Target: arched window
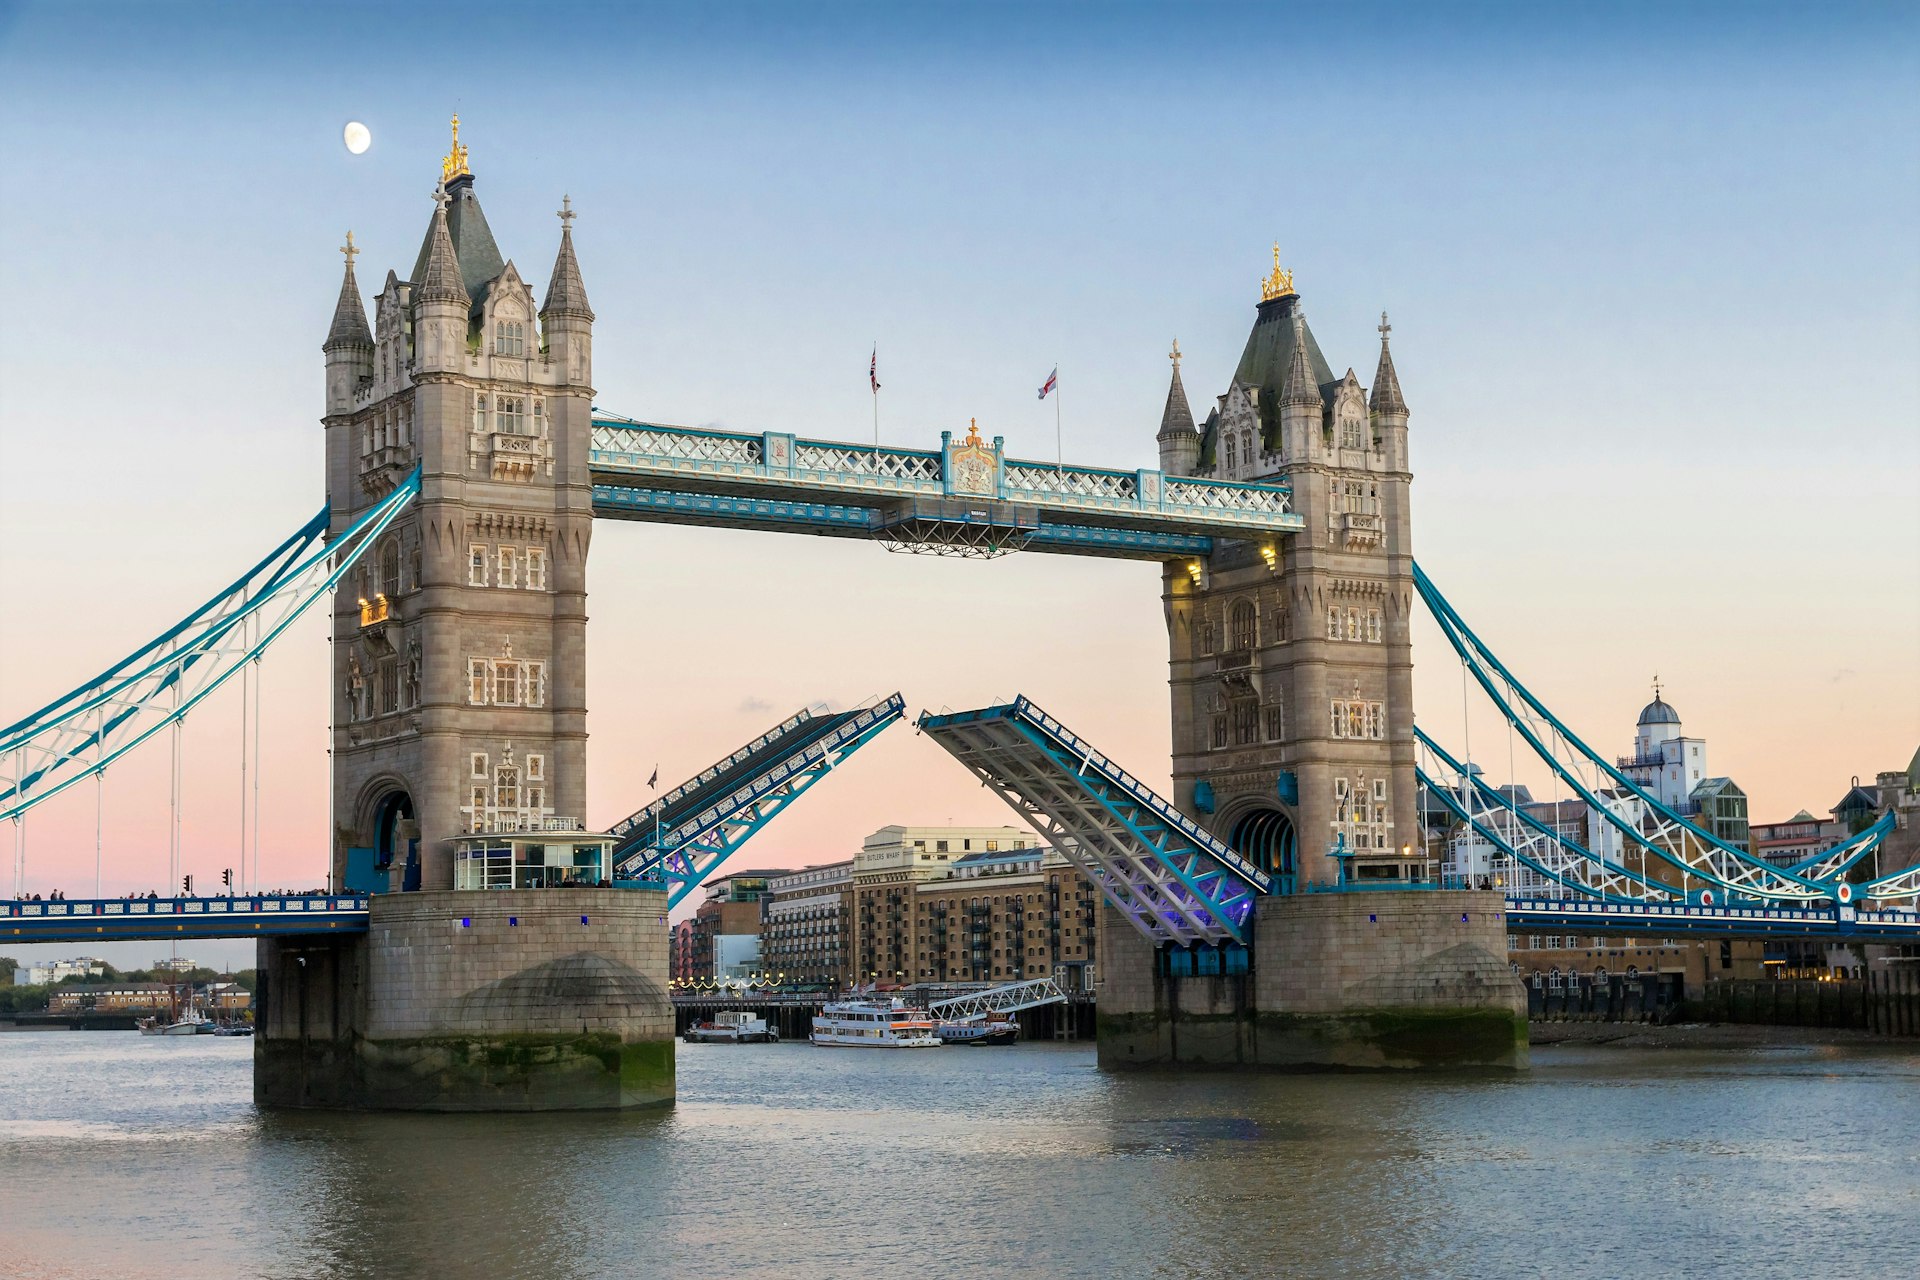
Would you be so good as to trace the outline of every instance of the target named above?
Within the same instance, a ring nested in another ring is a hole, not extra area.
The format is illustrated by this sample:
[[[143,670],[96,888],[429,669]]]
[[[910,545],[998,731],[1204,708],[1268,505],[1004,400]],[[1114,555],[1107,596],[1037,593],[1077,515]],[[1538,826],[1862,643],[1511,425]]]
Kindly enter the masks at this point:
[[[496,321],[496,336],[495,349],[497,354],[512,356],[524,356],[524,327],[520,321]]]
[[[1235,651],[1246,651],[1254,648],[1256,641],[1256,608],[1249,600],[1239,600],[1233,604],[1230,615],[1231,635],[1231,648]]]
[[[383,593],[390,598],[397,596],[400,591],[400,552],[396,541],[389,540],[381,553],[381,580]]]

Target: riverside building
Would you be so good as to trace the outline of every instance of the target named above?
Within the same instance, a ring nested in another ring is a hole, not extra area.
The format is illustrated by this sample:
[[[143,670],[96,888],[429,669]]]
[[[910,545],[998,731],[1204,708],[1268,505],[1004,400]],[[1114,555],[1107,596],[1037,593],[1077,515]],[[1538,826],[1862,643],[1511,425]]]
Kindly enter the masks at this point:
[[[761,949],[763,968],[784,986],[833,991],[845,987],[848,973],[850,898],[855,861],[849,859],[770,877],[762,900]]]

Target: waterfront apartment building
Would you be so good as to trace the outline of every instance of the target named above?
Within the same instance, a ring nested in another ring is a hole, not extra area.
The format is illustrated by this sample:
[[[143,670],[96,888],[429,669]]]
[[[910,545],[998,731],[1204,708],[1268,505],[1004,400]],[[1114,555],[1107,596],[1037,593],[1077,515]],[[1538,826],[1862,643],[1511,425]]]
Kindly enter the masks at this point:
[[[785,986],[833,991],[847,986],[849,971],[850,924],[854,861],[849,859],[770,877],[761,904],[761,957],[763,970]]]
[[[170,1008],[174,987],[165,983],[124,983],[74,984],[56,988],[49,996],[49,1012],[57,1014],[74,1014],[88,1012],[109,1013],[145,1013]]]
[[[971,853],[996,853],[1033,847],[1038,839],[1031,832],[1008,826],[971,828],[947,827],[912,827],[893,825],[869,835],[853,863],[850,985],[867,984],[902,985],[920,980],[927,965],[920,957],[928,945],[919,933],[915,891],[919,885],[949,877],[956,862]]]
[[[104,975],[105,966],[103,961],[89,957],[76,957],[71,959],[52,961],[42,964],[18,967],[15,971],[15,982],[19,985],[50,985],[61,982],[69,978]]]
[[[705,900],[693,916],[688,976],[695,981],[715,981],[748,978],[760,971],[760,900],[767,890],[768,879],[788,874],[782,870],[751,870],[707,882]]]
[[[1837,821],[1821,821],[1803,809],[1784,822],[1751,824],[1754,853],[1775,867],[1787,868],[1805,860],[1845,838],[1846,832],[1844,825]]]
[[[693,919],[686,919],[673,926],[670,931],[669,948],[669,978],[674,981],[687,982],[695,980],[693,968],[693,945],[694,923]]]
[[[1055,975],[1067,990],[1092,990],[1098,892],[1057,850],[1030,846],[1011,850],[965,852],[946,878],[921,882],[914,887],[914,980],[940,982],[1007,982]]]

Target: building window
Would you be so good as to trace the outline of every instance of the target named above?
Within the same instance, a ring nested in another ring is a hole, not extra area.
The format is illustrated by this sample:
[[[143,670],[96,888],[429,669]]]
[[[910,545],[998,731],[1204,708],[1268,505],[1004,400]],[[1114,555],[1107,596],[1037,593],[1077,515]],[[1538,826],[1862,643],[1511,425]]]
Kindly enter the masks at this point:
[[[1216,636],[1214,622],[1210,619],[1205,619],[1201,625],[1201,648],[1203,654],[1213,654],[1216,649]]]
[[[1346,640],[1353,642],[1361,641],[1361,627],[1358,609],[1348,609],[1346,615]]]
[[[1384,704],[1376,701],[1343,701],[1330,703],[1330,735],[1336,738],[1379,740],[1384,739]]]
[[[525,353],[524,330],[523,323],[518,321],[496,321],[496,354],[511,356],[521,356]]]
[[[504,763],[496,771],[494,782],[494,807],[498,810],[518,809],[520,803],[519,796],[519,770],[510,763]]]
[[[1231,631],[1231,649],[1235,651],[1245,651],[1253,649],[1256,643],[1256,609],[1250,601],[1239,600],[1232,607],[1230,619]]]
[[[520,705],[521,664],[509,659],[493,663],[493,681],[492,700],[495,705],[513,706]]]
[[[1382,642],[1383,635],[1382,616],[1380,610],[1369,610],[1367,615],[1366,632],[1366,638],[1368,642],[1377,644]]]
[[[488,548],[483,545],[471,545],[470,549],[469,572],[469,585],[483,587],[487,585]]]
[[[399,548],[396,542],[390,540],[381,553],[381,571],[382,591],[390,598],[398,596],[401,588],[401,561]]]
[[[381,714],[392,714],[399,710],[400,678],[399,663],[397,657],[390,657],[382,660],[379,666],[380,700]]]
[[[542,591],[546,590],[546,554],[543,548],[527,548],[525,554],[525,585],[527,590]]]
[[[488,702],[489,670],[486,660],[472,657],[469,661],[469,701],[471,705],[484,705]]]
[[[1214,714],[1211,721],[1211,744],[1214,749],[1224,748],[1227,744],[1228,739],[1227,716],[1223,714]]]
[[[484,780],[488,775],[488,757],[486,753],[471,753],[470,758],[470,774],[472,778]]]
[[[1247,745],[1257,741],[1259,729],[1259,707],[1250,699],[1237,701],[1233,709],[1233,737],[1236,745]]]
[[[1279,705],[1270,705],[1265,710],[1265,736],[1268,741],[1278,741],[1284,737],[1284,708]]]
[[[1330,641],[1338,641],[1341,637],[1340,619],[1339,610],[1330,607],[1327,612],[1326,627],[1326,639]]]
[[[514,548],[502,547],[498,550],[496,585],[502,588],[513,589],[517,584],[517,554]]]
[[[1352,821],[1352,801],[1350,780],[1337,776],[1333,781],[1334,797],[1334,816],[1333,820],[1336,825],[1345,826]]]
[[[488,413],[488,397],[483,394],[476,394],[474,398],[474,412],[473,431],[480,433],[485,433],[487,429]]]
[[[525,664],[525,704],[530,707],[544,707],[546,700],[546,678],[545,663],[541,661],[530,661]]]
[[[495,413],[496,431],[503,434],[521,435],[526,433],[526,421],[525,398],[516,396],[495,396],[496,409]]]

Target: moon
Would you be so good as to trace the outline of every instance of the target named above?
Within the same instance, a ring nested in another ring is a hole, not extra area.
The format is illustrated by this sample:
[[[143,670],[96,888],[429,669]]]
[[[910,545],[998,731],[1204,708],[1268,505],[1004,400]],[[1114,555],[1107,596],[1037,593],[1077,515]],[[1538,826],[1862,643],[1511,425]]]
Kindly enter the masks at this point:
[[[371,133],[367,126],[357,121],[350,121],[343,129],[343,140],[348,152],[358,155],[367,151],[371,143]]]

